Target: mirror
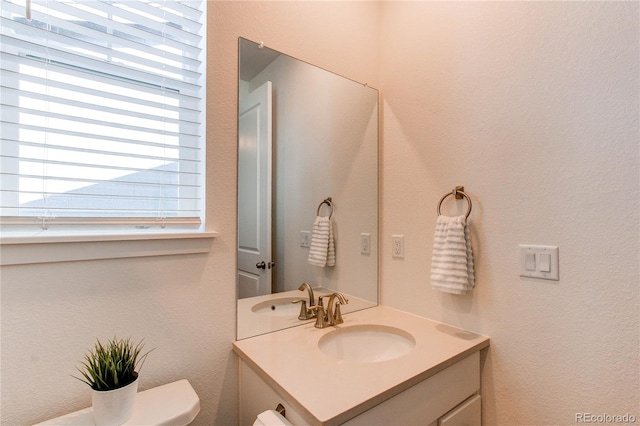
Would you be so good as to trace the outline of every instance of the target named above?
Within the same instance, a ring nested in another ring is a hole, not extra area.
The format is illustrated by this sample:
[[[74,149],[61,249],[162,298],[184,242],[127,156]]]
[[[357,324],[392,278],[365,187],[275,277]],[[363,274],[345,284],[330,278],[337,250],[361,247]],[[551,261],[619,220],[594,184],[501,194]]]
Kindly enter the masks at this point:
[[[341,307],[343,314],[377,305],[378,294],[378,91],[372,88],[245,39],[239,38],[238,188],[238,274],[237,339],[244,338],[306,323],[313,320],[299,320],[300,303],[291,303],[299,299],[309,300],[307,291],[298,291],[302,283],[310,283],[316,296],[340,292],[350,301]],[[332,254],[328,251],[326,226],[330,223],[336,264],[324,260]],[[316,259],[315,264],[309,262],[311,250]]]

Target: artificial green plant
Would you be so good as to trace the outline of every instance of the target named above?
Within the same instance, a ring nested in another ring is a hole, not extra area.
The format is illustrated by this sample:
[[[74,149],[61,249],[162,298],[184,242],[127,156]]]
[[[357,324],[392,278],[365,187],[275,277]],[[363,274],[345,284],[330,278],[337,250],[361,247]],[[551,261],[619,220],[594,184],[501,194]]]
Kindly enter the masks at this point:
[[[87,384],[93,389],[99,391],[105,391],[117,389],[125,386],[136,380],[140,369],[150,351],[141,354],[144,345],[143,340],[134,346],[130,339],[118,339],[114,337],[103,344],[98,339],[92,351],[85,354],[85,360],[78,369],[84,378],[74,377]]]

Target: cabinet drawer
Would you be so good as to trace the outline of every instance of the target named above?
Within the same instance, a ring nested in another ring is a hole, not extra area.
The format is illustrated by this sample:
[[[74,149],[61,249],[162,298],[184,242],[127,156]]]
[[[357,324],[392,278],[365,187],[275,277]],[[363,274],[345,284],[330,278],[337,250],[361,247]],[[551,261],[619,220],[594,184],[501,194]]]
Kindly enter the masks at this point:
[[[438,426],[481,426],[481,395],[475,395],[468,399],[441,418],[438,423]]]

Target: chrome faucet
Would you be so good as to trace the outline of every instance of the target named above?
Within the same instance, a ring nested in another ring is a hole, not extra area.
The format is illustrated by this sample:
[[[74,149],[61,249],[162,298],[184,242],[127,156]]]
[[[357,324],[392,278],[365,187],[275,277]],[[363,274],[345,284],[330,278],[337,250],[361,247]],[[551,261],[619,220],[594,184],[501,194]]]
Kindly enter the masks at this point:
[[[334,293],[330,295],[326,311],[323,304],[323,298],[321,295],[318,299],[318,304],[310,307],[311,310],[316,312],[316,322],[314,326],[317,328],[323,328],[343,323],[340,307],[341,304],[347,304],[349,300],[339,293]],[[333,306],[335,300],[335,311]]]
[[[307,283],[303,283],[298,290],[303,291],[307,289],[309,297],[309,303],[307,307],[306,301],[302,300],[303,299],[293,301],[292,303],[301,303],[301,309],[299,314],[298,319],[303,320],[310,319],[316,317],[316,312],[310,308],[315,305],[315,299],[313,291],[311,285]]]

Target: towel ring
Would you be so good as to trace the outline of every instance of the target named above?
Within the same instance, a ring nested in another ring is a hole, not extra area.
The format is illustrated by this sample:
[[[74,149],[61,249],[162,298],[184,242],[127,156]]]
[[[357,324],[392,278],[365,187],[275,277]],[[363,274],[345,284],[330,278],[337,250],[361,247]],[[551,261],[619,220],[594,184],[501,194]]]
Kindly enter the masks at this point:
[[[331,218],[333,211],[333,206],[331,197],[328,197],[319,204],[317,211],[317,216],[321,215],[320,214],[320,211],[323,205],[325,204],[329,206],[330,210],[329,214],[329,218]]]
[[[443,201],[450,195],[454,195],[456,199],[460,199],[465,198],[468,204],[468,209],[465,218],[469,217],[472,207],[472,202],[470,198],[464,191],[464,187],[458,185],[453,191],[444,195],[440,200],[437,207],[437,214],[439,217],[441,213],[440,209]]]

